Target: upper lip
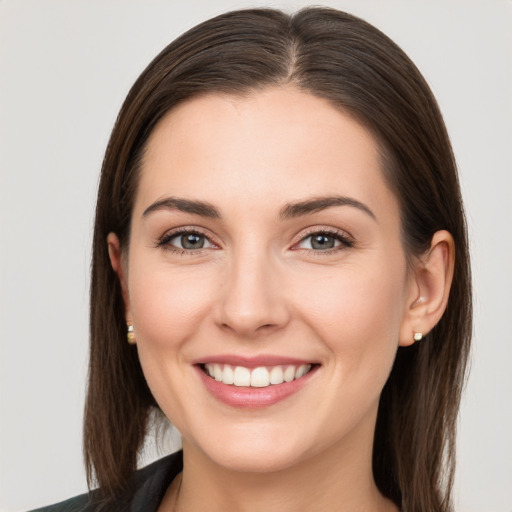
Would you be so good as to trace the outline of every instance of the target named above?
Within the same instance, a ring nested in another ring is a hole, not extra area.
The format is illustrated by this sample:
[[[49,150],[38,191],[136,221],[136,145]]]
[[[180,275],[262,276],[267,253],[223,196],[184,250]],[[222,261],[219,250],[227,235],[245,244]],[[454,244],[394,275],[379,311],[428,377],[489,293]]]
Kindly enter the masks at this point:
[[[197,359],[191,363],[196,365],[211,364],[228,364],[234,366],[240,366],[248,368],[253,368],[265,366],[292,365],[315,364],[317,362],[310,360],[292,357],[276,355],[262,355],[249,357],[230,354],[220,354]]]

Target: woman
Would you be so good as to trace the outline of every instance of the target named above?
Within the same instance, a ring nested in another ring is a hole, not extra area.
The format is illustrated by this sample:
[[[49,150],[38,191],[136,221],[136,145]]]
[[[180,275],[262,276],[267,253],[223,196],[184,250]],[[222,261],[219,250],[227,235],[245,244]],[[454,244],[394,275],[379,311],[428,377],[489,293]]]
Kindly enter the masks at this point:
[[[399,48],[375,28],[357,18],[331,9],[313,8],[288,16],[275,10],[249,10],[225,14],[193,28],[162,51],[137,80],[122,107],[105,156],[99,188],[94,239],[91,296],[91,356],[84,443],[89,481],[100,489],[60,505],[62,510],[300,510],[451,511],[455,423],[470,339],[471,322],[470,279],[465,223],[453,154],[436,102],[421,75]],[[161,411],[182,434],[183,451],[135,472],[151,411]]]

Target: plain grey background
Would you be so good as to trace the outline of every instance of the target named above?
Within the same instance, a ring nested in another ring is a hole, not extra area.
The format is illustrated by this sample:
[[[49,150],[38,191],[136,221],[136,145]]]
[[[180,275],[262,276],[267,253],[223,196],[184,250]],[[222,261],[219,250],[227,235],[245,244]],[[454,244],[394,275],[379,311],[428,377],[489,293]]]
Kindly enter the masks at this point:
[[[238,0],[191,0],[180,2],[151,0],[0,0],[0,205],[1,467],[0,510],[14,512],[60,500],[86,490],[81,454],[81,424],[87,366],[88,280],[91,236],[97,179],[109,132],[128,89],[147,63],[176,36],[198,22],[227,10],[260,5],[281,7],[290,12],[309,3],[302,1],[267,2]],[[462,187],[468,212],[473,259],[475,294],[475,334],[471,373],[461,411],[456,492],[459,512],[512,512],[512,334],[512,201],[512,2],[505,0],[334,0],[322,2],[368,19],[401,45],[424,73],[441,105],[459,164]],[[147,461],[156,455],[149,449]]]

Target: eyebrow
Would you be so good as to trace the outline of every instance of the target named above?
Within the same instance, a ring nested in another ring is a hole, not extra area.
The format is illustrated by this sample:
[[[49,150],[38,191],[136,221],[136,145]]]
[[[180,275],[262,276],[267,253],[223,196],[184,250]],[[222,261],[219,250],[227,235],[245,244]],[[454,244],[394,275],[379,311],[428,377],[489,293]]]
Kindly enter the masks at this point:
[[[173,197],[166,197],[155,202],[145,209],[142,216],[144,217],[153,212],[160,210],[178,210],[183,212],[211,218],[221,218],[220,212],[216,207],[209,203],[201,201],[184,199]]]
[[[369,207],[356,199],[344,196],[330,196],[328,197],[318,197],[298,202],[285,204],[280,211],[280,218],[283,220],[311,214],[328,208],[340,206],[348,206],[356,208],[369,215],[372,219],[376,220],[376,217]],[[166,197],[155,202],[143,211],[143,218],[153,212],[161,210],[176,210],[209,218],[220,219],[221,215],[220,210],[210,203],[197,200],[192,200],[174,197]]]
[[[373,220],[377,220],[375,215],[370,208],[363,203],[355,199],[344,196],[330,196],[328,197],[322,197],[314,198],[299,202],[286,204],[280,211],[280,218],[284,220],[314,213],[328,208],[340,206],[350,206],[358,209],[370,216]]]

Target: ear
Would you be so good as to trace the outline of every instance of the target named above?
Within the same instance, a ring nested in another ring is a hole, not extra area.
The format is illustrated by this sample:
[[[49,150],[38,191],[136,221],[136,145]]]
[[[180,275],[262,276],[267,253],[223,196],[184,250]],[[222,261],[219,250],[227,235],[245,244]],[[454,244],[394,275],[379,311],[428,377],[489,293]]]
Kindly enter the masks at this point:
[[[455,248],[452,235],[447,231],[443,230],[435,233],[432,239],[430,249],[415,262],[411,277],[410,286],[400,333],[399,346],[411,346],[415,341],[415,333],[421,333],[424,337],[439,322],[447,306],[450,289],[453,277],[455,257]]]
[[[127,281],[126,262],[120,247],[120,243],[118,237],[115,233],[112,232],[107,235],[107,243],[109,256],[112,267],[119,279],[122,292],[123,300],[125,306],[126,318],[127,323],[132,324],[129,302],[129,299]]]

